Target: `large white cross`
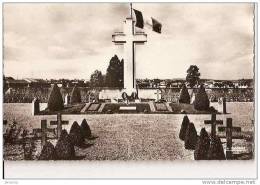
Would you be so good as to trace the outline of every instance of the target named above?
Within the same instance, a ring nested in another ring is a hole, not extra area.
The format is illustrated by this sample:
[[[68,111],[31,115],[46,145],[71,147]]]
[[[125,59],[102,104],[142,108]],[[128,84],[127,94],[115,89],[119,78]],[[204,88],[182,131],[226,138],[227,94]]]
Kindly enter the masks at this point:
[[[134,92],[136,92],[136,78],[135,80],[136,75],[135,54],[135,48],[136,44],[142,44],[146,42],[147,40],[147,36],[145,33],[141,32],[135,32],[135,22],[133,19],[132,14],[132,10],[131,9],[131,14],[129,18],[128,16],[124,22],[124,32],[115,32],[115,33],[112,37],[114,43],[118,45],[119,44],[123,44],[124,46],[124,91],[129,95],[130,95]]]

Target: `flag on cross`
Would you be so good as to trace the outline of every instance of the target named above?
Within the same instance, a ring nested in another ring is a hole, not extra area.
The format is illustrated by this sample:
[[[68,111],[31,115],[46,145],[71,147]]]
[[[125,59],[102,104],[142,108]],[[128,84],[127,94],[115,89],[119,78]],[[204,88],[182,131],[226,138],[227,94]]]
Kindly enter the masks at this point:
[[[142,12],[138,10],[134,9],[133,9],[135,13],[136,22],[135,26],[142,29],[144,28],[144,25],[149,26],[147,27],[152,28],[152,30],[158,33],[161,33],[162,25],[160,22],[155,19],[151,17],[148,19],[144,20]]]

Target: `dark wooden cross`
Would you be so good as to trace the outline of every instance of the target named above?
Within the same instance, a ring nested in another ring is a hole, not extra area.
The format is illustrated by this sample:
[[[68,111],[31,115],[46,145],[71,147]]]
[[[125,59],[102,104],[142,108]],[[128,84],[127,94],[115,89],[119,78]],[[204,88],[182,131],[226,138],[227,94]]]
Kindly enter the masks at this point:
[[[41,143],[42,147],[46,144],[47,140],[47,120],[41,120]]]
[[[53,128],[47,128],[47,120],[41,120],[41,128],[37,128],[33,129],[33,135],[37,137],[35,138],[39,138],[40,136],[41,140],[41,145],[42,147],[46,144],[47,140],[47,132],[50,132],[55,133],[55,129]]]
[[[211,124],[211,136],[212,138],[216,136],[216,125],[223,125],[223,120],[216,120],[216,114],[212,114],[211,116],[211,120],[206,120],[205,119],[204,124]]]
[[[226,133],[224,134],[226,135],[221,135],[218,137],[222,138],[226,138],[226,157],[227,159],[231,159],[232,157],[232,139],[243,139],[243,137],[241,131],[241,127],[233,127],[232,124],[232,118],[227,118],[226,123],[227,124],[225,128],[224,126],[218,127],[218,132]]]
[[[57,121],[50,121],[50,125],[57,125],[57,138],[59,138],[62,130],[62,125],[68,125],[69,123],[69,121],[62,121],[62,117],[61,113],[58,113],[57,116]]]
[[[7,120],[4,119],[3,121],[3,125],[7,125]]]

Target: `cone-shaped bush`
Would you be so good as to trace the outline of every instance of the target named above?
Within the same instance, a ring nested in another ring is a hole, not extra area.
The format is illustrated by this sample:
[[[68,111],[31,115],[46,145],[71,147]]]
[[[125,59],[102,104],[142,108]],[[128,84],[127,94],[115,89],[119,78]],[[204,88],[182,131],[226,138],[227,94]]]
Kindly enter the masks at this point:
[[[78,146],[82,145],[84,142],[84,137],[82,133],[81,127],[79,125],[76,121],[74,121],[71,127],[69,135],[73,145]]]
[[[210,146],[210,139],[208,134],[206,130],[204,129],[206,128],[202,128],[200,132],[200,135],[197,143],[195,148],[194,155],[194,159],[197,160],[207,160],[208,151]]]
[[[56,156],[55,153],[55,149],[52,143],[48,142],[46,142],[46,143],[43,147],[41,153],[39,157],[39,160],[55,160]]]
[[[48,109],[51,111],[55,111],[62,110],[64,108],[62,96],[60,92],[60,90],[58,86],[56,85],[58,84],[54,84],[51,90],[51,91],[48,102]]]
[[[189,122],[190,122],[188,117],[186,114],[183,119],[179,135],[179,138],[184,141],[185,139],[186,132]]]
[[[208,156],[208,160],[225,160],[225,158],[226,160],[224,151],[220,138],[216,136],[212,138],[211,137],[210,148],[209,146]]]
[[[209,100],[204,87],[205,86],[201,85],[198,91],[198,92],[195,96],[194,104],[194,108],[197,110],[208,110],[209,108]]]
[[[82,134],[84,138],[90,138],[91,136],[91,130],[86,120],[87,119],[83,119],[82,123],[81,124],[81,128]]]
[[[62,130],[60,137],[55,147],[55,152],[57,161],[58,160],[71,160],[75,158],[75,154],[74,145],[73,145],[69,136],[66,130]]]
[[[185,84],[184,83],[180,92],[180,94],[179,103],[183,103],[190,104],[190,96],[187,89]]]
[[[80,92],[77,86],[76,85],[73,89],[71,94],[71,98],[70,103],[73,104],[81,103],[81,97]]]
[[[185,138],[185,149],[194,150],[197,142],[197,132],[193,123],[189,123],[186,131]]]

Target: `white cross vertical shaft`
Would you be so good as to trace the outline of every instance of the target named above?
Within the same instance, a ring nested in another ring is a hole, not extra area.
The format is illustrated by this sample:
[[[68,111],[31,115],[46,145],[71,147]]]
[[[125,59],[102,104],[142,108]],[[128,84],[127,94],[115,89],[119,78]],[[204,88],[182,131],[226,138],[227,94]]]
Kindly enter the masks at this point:
[[[135,87],[135,49],[133,39],[134,31],[133,22],[132,18],[126,18],[125,24],[124,27],[124,32],[126,35],[126,42],[124,46],[124,75],[124,87],[126,90],[127,94],[131,93]]]
[[[124,24],[124,33],[120,32],[118,32],[113,35],[112,34],[113,42],[116,44],[123,44],[124,46],[124,88],[125,92],[129,95],[131,95],[131,93],[136,92],[136,72],[135,53],[135,49],[136,43],[145,43],[147,40],[147,35],[144,33],[136,33],[135,30],[135,22],[132,17],[132,8],[130,8],[130,16],[125,19]]]

